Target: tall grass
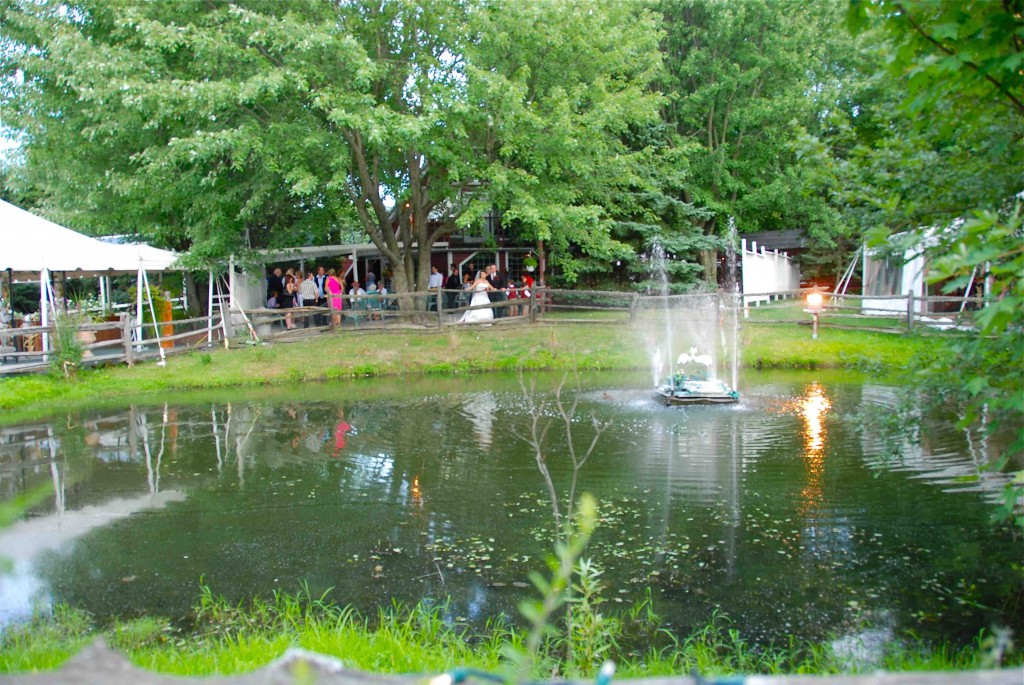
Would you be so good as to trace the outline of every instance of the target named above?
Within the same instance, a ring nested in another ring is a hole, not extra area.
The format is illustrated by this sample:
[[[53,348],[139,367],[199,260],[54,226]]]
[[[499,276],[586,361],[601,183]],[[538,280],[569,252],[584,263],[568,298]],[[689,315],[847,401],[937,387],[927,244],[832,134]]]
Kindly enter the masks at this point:
[[[187,676],[228,675],[258,670],[280,656],[291,646],[338,658],[348,668],[377,673],[441,673],[460,667],[500,674],[515,673],[507,655],[525,652],[524,633],[499,617],[477,632],[451,620],[446,605],[388,606],[370,618],[305,592],[293,596],[277,593],[272,599],[231,604],[204,587],[188,626],[174,626],[167,620],[149,617],[97,627],[86,613],[60,608],[27,624],[8,628],[0,642],[0,673],[54,670],[100,634],[139,667],[158,673]],[[769,648],[748,642],[724,615],[714,614],[706,625],[682,637],[664,627],[646,599],[619,616],[604,615],[575,605],[574,630],[552,633],[543,643],[531,678],[592,677],[605,658],[617,662],[617,678],[681,675],[694,671],[718,675],[755,674],[825,674],[882,668],[892,671],[976,669],[986,664],[986,635],[964,649],[928,646],[912,638],[886,646],[881,662],[859,666],[832,652],[828,645],[796,641]],[[598,606],[596,586],[583,591],[592,610]],[[1019,651],[1008,658],[1014,665],[1021,662]],[[566,659],[567,647],[574,656],[570,664]]]

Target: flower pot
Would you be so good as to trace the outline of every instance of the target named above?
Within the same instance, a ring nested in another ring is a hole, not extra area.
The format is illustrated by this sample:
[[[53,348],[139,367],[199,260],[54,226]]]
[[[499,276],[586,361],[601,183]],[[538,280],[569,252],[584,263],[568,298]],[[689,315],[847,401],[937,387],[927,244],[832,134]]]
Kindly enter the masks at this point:
[[[525,266],[526,271],[531,272],[535,271],[535,267],[533,266]]]

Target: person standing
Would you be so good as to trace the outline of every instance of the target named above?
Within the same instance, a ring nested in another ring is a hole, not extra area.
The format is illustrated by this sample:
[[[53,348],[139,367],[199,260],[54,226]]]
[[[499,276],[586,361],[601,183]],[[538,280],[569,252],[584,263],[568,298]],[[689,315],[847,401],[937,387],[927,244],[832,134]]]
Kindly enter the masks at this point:
[[[475,308],[465,311],[459,322],[475,322],[492,320],[494,317],[493,308],[484,305],[490,304],[489,294],[492,287],[489,282],[485,272],[479,272],[476,279],[472,283],[470,287],[470,292],[472,292],[472,298],[470,306]]]
[[[493,289],[488,292],[488,297],[492,303],[499,303],[507,301],[507,283],[504,277],[498,271],[496,263],[488,266],[488,272],[487,279]],[[494,307],[494,314],[495,318],[502,318],[506,313],[504,307]]]
[[[315,282],[312,272],[308,272],[300,285],[299,291],[301,300],[301,307],[309,307],[317,305],[320,295]],[[307,313],[304,317],[304,327],[309,328],[314,317]]]
[[[279,296],[278,302],[281,309],[289,310],[294,307],[296,293],[294,281],[294,277],[290,280],[286,280],[284,291]],[[284,325],[286,330],[291,330],[296,328],[292,315],[289,311],[284,318]]]
[[[326,281],[325,292],[329,297],[333,326],[341,326],[341,313],[343,305],[343,288],[340,281],[336,278],[336,273],[334,269],[330,269],[328,273],[328,277]]]
[[[428,280],[427,289],[431,292],[428,308],[431,311],[436,311],[440,290],[443,286],[444,282],[444,277],[436,266],[431,266],[431,272]]]
[[[327,275],[323,266],[317,267],[317,272],[314,278],[314,283],[316,284],[318,295],[316,302],[316,306],[322,308],[327,306]],[[327,325],[326,315],[318,314],[315,318],[316,324],[319,326]]]
[[[282,269],[278,267],[272,271],[267,280],[267,297],[269,298],[272,292],[278,295],[284,291],[284,283],[282,279]]]
[[[452,265],[450,274],[445,282],[444,287],[446,291],[445,296],[446,301],[445,308],[449,310],[457,308],[457,298],[462,287],[462,283],[457,266]]]

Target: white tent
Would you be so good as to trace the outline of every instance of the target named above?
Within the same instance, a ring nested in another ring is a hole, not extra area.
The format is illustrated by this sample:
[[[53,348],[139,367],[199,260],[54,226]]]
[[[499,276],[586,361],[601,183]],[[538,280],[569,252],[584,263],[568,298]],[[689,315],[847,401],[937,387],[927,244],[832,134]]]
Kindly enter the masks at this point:
[[[0,270],[8,271],[17,279],[35,278],[43,269],[53,272],[64,272],[75,277],[110,275],[117,273],[136,273],[140,268],[147,271],[162,271],[171,269],[178,257],[176,253],[144,245],[108,243],[79,233],[32,214],[4,201],[0,201]]]
[[[40,286],[40,303],[41,325],[48,325],[48,306],[53,307],[52,287],[49,274],[56,272],[72,277],[110,276],[116,274],[137,273],[136,321],[142,321],[143,292],[149,297],[147,271],[164,271],[176,268],[177,254],[142,244],[127,244],[109,243],[81,234],[35,215],[0,199],[0,271],[7,271],[9,281],[18,280],[38,279]],[[44,333],[44,349],[48,345]],[[152,311],[151,297],[149,304]]]

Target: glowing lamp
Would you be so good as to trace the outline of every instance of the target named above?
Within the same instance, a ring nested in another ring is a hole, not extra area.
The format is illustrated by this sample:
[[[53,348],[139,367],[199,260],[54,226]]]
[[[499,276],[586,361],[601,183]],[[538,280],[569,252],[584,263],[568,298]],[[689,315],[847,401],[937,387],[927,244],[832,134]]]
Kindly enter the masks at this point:
[[[823,295],[819,292],[815,291],[811,291],[807,295],[805,299],[807,307],[804,311],[812,315],[812,339],[817,339],[818,335],[819,315],[822,310],[824,299]]]

